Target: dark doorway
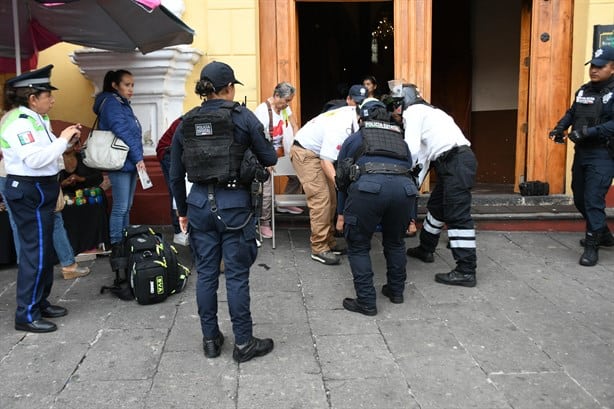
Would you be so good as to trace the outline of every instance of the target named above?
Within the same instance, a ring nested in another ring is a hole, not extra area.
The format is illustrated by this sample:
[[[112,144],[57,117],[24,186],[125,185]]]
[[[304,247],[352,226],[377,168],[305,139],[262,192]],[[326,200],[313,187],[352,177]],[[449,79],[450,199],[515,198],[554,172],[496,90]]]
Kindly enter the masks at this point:
[[[299,30],[300,80],[301,116],[303,124],[320,113],[325,103],[333,99],[345,99],[350,86],[361,82],[366,75],[373,75],[378,80],[380,93],[388,92],[387,81],[394,77],[393,16],[393,2],[369,2],[330,3],[324,2],[297,2],[297,11]]]
[[[519,80],[521,9],[522,0],[509,0],[505,2],[494,2],[486,0],[433,0],[432,61],[431,102],[445,111],[453,117],[471,143],[479,163],[477,176],[478,190],[512,193],[514,182]]]

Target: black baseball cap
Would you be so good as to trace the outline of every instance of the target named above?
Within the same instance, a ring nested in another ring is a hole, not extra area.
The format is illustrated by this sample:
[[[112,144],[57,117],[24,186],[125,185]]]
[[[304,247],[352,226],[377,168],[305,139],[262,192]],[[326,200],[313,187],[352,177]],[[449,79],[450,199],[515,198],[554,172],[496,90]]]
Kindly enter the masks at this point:
[[[590,61],[586,62],[585,65],[591,64],[597,67],[602,67],[606,65],[609,61],[614,61],[614,47],[608,46],[604,46],[599,48],[594,52],[593,57]]]
[[[202,70],[200,75],[200,79],[210,81],[213,85],[216,91],[230,84],[239,84],[244,85],[240,81],[236,79],[233,69],[227,64],[222,62],[214,61],[205,66]]]

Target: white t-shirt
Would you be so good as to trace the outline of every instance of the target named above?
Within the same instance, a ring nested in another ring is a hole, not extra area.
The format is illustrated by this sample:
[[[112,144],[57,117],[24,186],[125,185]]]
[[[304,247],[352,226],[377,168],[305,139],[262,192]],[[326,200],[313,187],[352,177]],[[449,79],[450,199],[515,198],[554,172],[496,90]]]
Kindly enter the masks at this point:
[[[337,159],[341,146],[347,137],[359,129],[358,125],[356,109],[354,106],[345,106],[320,114],[312,119],[297,132],[295,138],[304,148],[312,151],[318,155],[323,159],[334,161]]]
[[[292,114],[291,108],[289,106],[280,111],[280,114],[276,113],[274,109],[271,110],[272,115],[273,129],[272,135],[269,135],[269,114],[266,102],[263,102],[255,108],[254,113],[259,120],[264,125],[265,134],[269,136],[276,150],[283,145],[284,151],[284,155],[288,156],[294,139],[293,129],[289,119]]]
[[[453,118],[440,109],[424,104],[415,104],[408,107],[403,113],[404,132],[405,140],[411,152],[413,164],[421,164],[423,168],[419,176],[419,185],[423,181],[430,166],[430,162],[436,159],[443,153],[457,146],[471,145],[453,119]]]

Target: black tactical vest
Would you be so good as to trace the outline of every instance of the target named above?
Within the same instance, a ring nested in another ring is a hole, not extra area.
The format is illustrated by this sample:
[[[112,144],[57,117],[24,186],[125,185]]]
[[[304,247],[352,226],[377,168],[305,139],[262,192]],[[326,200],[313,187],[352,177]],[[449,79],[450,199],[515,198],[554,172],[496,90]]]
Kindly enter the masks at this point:
[[[613,90],[606,87],[599,91],[595,90],[589,86],[583,86],[575,97],[575,120],[573,124],[572,130],[582,130],[583,126],[590,127],[598,125],[603,122],[601,120],[604,103],[603,98]]]
[[[233,110],[240,109],[239,104],[235,102],[226,101],[219,109],[200,113],[198,108],[191,111],[183,118],[183,131],[184,141],[182,159],[190,182],[202,184],[232,184],[239,179],[240,165],[245,151],[248,147],[235,143],[234,138],[234,125],[231,114]]]
[[[362,128],[363,143],[359,150],[361,155],[370,156],[384,156],[404,160],[408,160],[409,151],[404,139],[401,129],[398,125],[377,121],[365,121]]]

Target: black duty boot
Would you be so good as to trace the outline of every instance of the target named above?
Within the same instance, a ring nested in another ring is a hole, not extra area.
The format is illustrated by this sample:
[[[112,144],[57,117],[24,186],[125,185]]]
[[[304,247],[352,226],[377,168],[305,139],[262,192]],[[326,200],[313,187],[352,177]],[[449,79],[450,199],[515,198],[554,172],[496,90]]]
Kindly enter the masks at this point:
[[[245,345],[240,348],[236,344],[233,351],[233,359],[237,362],[245,362],[250,360],[253,358],[263,356],[267,354],[273,350],[274,346],[273,340],[269,338],[261,339],[255,337],[251,337],[253,338]]]
[[[221,352],[221,348],[224,342],[224,338],[223,333],[219,332],[218,336],[210,339],[206,338],[203,338],[203,345],[204,353],[207,358],[214,358],[219,356]]]
[[[599,236],[598,246],[603,247],[613,247],[614,245],[614,237],[607,226],[606,226],[604,230],[601,232],[600,238]],[[585,239],[580,239],[580,245],[585,248]]]
[[[597,263],[598,259],[598,250],[600,235],[596,232],[587,232],[585,239],[584,252],[580,259],[579,264],[585,266],[593,266]]]
[[[417,246],[417,247],[407,249],[406,254],[407,256],[419,259],[424,262],[427,263],[433,263],[434,261],[434,256],[432,252],[429,252],[422,247],[421,246]]]

